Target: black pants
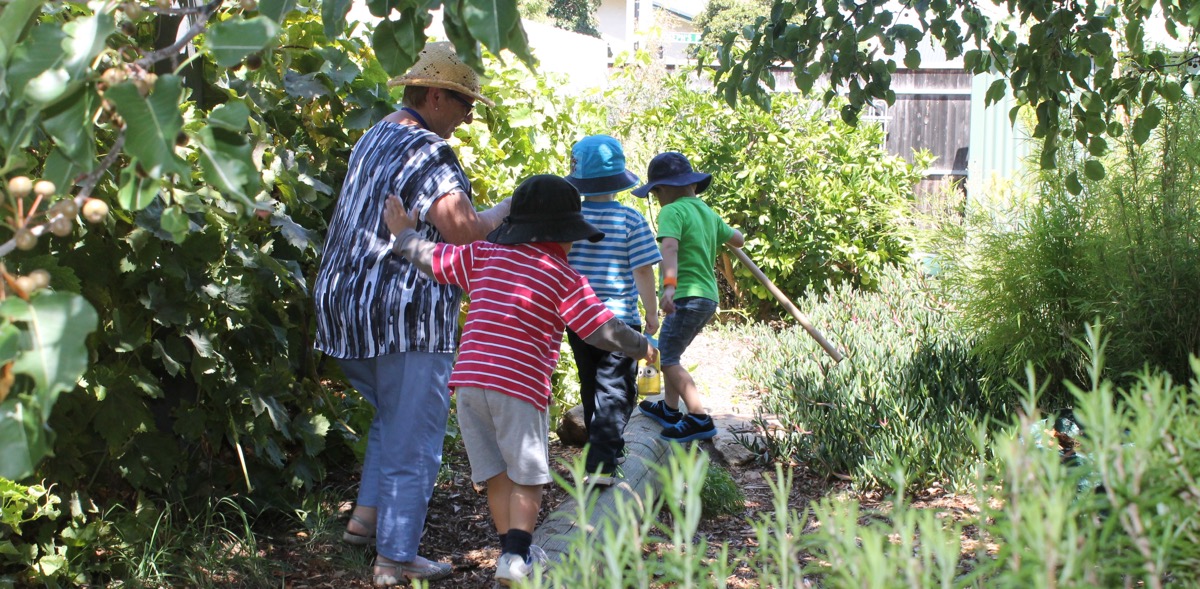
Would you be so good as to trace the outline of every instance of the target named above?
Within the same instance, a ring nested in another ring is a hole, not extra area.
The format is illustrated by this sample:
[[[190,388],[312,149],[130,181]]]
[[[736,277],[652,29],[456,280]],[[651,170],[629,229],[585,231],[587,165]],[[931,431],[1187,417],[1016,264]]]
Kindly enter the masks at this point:
[[[587,428],[590,448],[585,463],[588,472],[612,473],[616,470],[617,460],[624,451],[623,431],[636,404],[637,396],[636,384],[637,366],[636,360],[618,352],[609,352],[587,344],[572,331],[567,329],[568,340],[574,355],[580,379],[580,392],[584,409],[584,421]],[[640,326],[630,326],[640,331]]]

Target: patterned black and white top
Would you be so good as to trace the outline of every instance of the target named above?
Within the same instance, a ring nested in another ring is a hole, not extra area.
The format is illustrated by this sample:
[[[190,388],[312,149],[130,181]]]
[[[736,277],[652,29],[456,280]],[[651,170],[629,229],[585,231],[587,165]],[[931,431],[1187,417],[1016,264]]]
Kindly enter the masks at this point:
[[[459,332],[458,320],[461,291],[458,287],[438,284],[391,250],[393,239],[383,220],[384,201],[390,193],[400,195],[408,211],[418,211],[420,222],[415,230],[424,238],[436,242],[445,241],[433,225],[426,222],[426,214],[439,197],[457,191],[471,197],[471,186],[456,155],[444,140],[432,132],[416,127],[382,121],[366,132],[352,150],[347,175],[329,227],[320,269],[314,285],[317,326],[316,348],[338,359],[360,359],[407,351],[455,353]]]

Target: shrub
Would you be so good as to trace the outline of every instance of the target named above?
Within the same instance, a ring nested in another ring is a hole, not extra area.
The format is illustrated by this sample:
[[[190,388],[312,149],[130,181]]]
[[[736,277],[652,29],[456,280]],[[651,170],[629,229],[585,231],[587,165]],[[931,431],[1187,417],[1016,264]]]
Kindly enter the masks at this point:
[[[926,278],[890,268],[882,272],[878,293],[864,292],[847,285],[833,287],[823,298],[811,293],[801,304],[816,326],[847,352],[845,360],[835,365],[806,333],[795,327],[776,334],[760,330],[754,343],[756,361],[742,366],[746,378],[766,388],[758,421],[771,459],[804,463],[820,475],[850,477],[860,486],[891,488],[894,468],[900,466],[909,474],[908,484],[918,486],[944,479],[959,484],[971,464],[982,458],[971,438],[975,425],[1005,413],[1013,399],[1006,389],[980,380],[982,373],[970,352],[971,340],[953,321],[954,310],[934,293]],[[768,423],[765,414],[778,419],[778,424]]]
[[[909,252],[906,217],[912,202],[912,188],[930,162],[928,154],[917,154],[915,165],[886,152],[882,127],[872,124],[846,125],[817,102],[795,94],[777,94],[770,112],[746,103],[734,109],[698,85],[694,72],[657,78],[649,66],[631,61],[618,80],[623,84],[611,95],[623,117],[613,123],[622,136],[635,138],[629,164],[640,176],[650,156],[669,149],[686,153],[695,169],[714,174],[713,182],[701,198],[747,236],[746,251],[783,292],[801,293],[845,282],[873,289],[885,266],[904,260]],[[724,306],[746,306],[754,316],[779,316],[771,294],[747,270],[734,263],[737,291],[751,294]],[[628,96],[629,87],[641,89],[658,99],[648,105]],[[648,79],[664,87],[654,88],[641,77],[649,70]],[[647,158],[645,162],[637,162],[636,155]]]
[[[615,510],[594,529],[577,529],[563,562],[529,582],[528,587],[724,587],[735,565],[755,571],[757,587],[893,588],[928,587],[1190,587],[1200,583],[1200,518],[1196,518],[1195,503],[1200,497],[1200,453],[1185,450],[1200,445],[1200,359],[1193,360],[1191,380],[1185,386],[1161,371],[1142,371],[1126,389],[1100,377],[1103,363],[1099,336],[1092,330],[1084,363],[1089,367],[1089,388],[1072,387],[1083,432],[1073,445],[1080,460],[1068,461],[1058,451],[1037,444],[1045,423],[1036,412],[1036,380],[1024,390],[1024,412],[989,436],[978,430],[969,437],[993,461],[965,463],[963,476],[971,482],[975,509],[966,509],[964,519],[912,504],[902,492],[888,509],[866,509],[853,499],[825,498],[800,511],[789,506],[792,476],[779,465],[772,480],[773,507],[753,519],[755,546],[740,554],[718,546],[713,559],[704,538],[695,536],[700,500],[695,491],[707,465],[699,453],[677,450],[659,469],[665,483],[662,494],[649,494],[644,503],[617,498]],[[577,521],[588,521],[596,502],[582,482],[582,464],[575,465],[574,482],[564,482],[578,503]],[[906,488],[906,472],[894,470],[895,488]]]
[[[1000,586],[1031,587],[1195,586],[1200,580],[1200,542],[1200,521],[1195,516],[1195,503],[1199,497],[1200,456],[1182,449],[1200,442],[1200,407],[1193,401],[1200,388],[1200,361],[1193,360],[1191,383],[1178,384],[1164,371],[1143,371],[1125,389],[1099,377],[1102,353],[1093,336],[1088,370],[1091,387],[1070,386],[1083,432],[1071,450],[1080,458],[1072,461],[1035,443],[1046,423],[1037,416],[1033,382],[1026,394],[1026,411],[991,441],[995,467],[975,469],[976,515],[962,522],[936,517],[931,510],[914,509],[900,498],[892,512],[864,518],[854,502],[840,504],[826,499],[813,508],[819,524],[803,543],[813,557],[804,570],[822,576],[826,587]],[[974,550],[958,542],[969,526]]]
[[[728,471],[717,464],[710,464],[703,486],[700,498],[702,506],[703,515],[710,517],[722,515],[736,515],[742,513],[745,509],[745,496],[741,489]]]
[[[1098,318],[1115,336],[1108,350],[1110,377],[1121,379],[1147,364],[1167,370],[1177,378],[1187,378],[1189,356],[1200,351],[1200,264],[1200,203],[1195,196],[1200,177],[1200,102],[1190,98],[1164,108],[1165,120],[1148,142],[1140,146],[1127,134],[1105,158],[1106,175],[1074,186],[1072,180],[1083,173],[1089,153],[1061,148],[1059,169],[1038,173],[1031,195],[1018,199],[998,214],[972,201],[966,230],[941,253],[954,296],[969,330],[977,334],[980,357],[1002,378],[1019,376],[1029,361],[1051,386],[1043,401],[1058,409],[1074,400],[1062,382],[1084,383],[1087,376],[1071,341],[1082,336],[1086,324]]]

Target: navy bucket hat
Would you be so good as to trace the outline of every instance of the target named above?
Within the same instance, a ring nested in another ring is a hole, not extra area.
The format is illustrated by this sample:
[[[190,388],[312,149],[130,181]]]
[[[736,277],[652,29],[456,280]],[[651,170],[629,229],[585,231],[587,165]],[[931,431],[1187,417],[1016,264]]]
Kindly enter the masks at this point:
[[[626,161],[621,144],[615,138],[605,135],[593,135],[581,139],[572,147],[572,172],[564,178],[579,190],[581,196],[594,196],[622,192],[636,186],[640,181],[638,177],[626,169]]]
[[[648,183],[631,191],[637,197],[647,197],[651,190],[659,185],[674,186],[686,186],[692,184],[697,184],[696,193],[700,193],[707,189],[712,179],[711,174],[695,172],[687,158],[681,152],[664,152],[654,157],[647,168]]]
[[[586,239],[591,242],[599,242],[605,234],[586,221],[582,215],[579,191],[561,177],[552,175],[535,175],[523,181],[514,192],[509,214],[500,225],[486,236],[489,242],[510,245],[543,242],[572,242]]]

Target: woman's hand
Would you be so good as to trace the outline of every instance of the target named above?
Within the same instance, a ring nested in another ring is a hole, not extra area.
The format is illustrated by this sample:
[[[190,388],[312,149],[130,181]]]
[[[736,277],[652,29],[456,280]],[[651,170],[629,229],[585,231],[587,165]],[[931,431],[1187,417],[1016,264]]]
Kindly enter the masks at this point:
[[[393,236],[397,235],[406,229],[415,229],[417,225],[418,220],[406,210],[400,199],[394,195],[389,195],[386,201],[385,206],[384,218],[389,230]]]

